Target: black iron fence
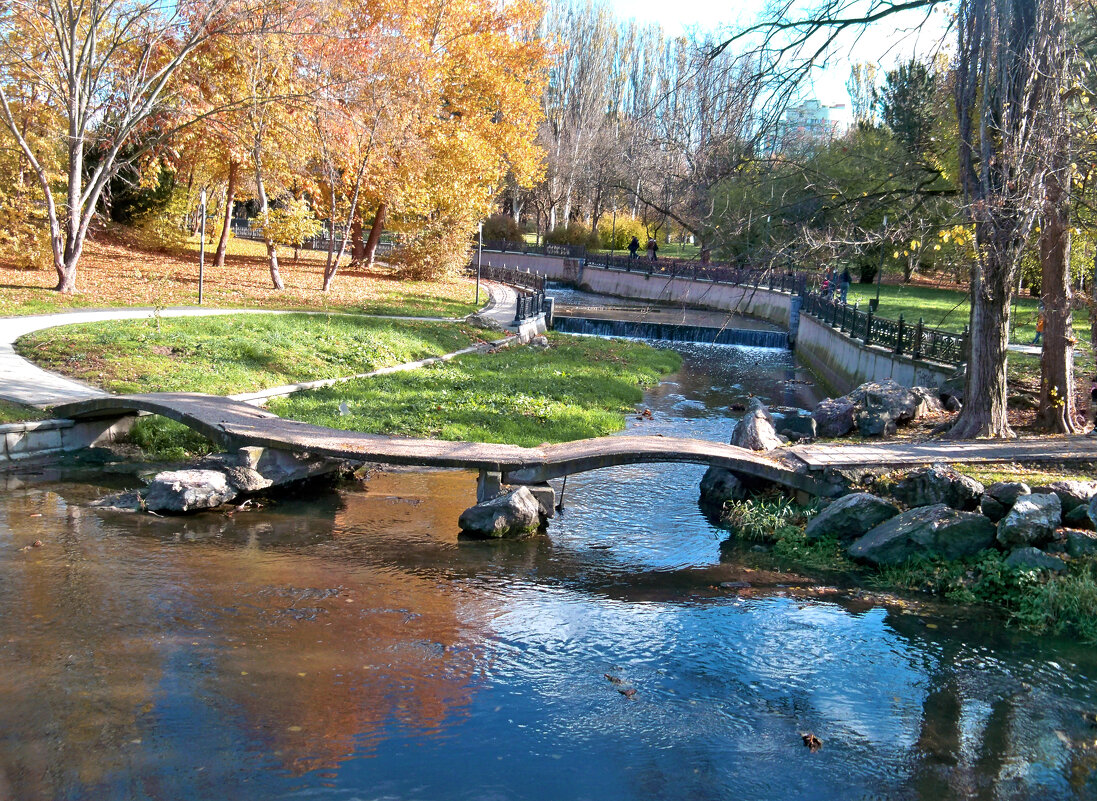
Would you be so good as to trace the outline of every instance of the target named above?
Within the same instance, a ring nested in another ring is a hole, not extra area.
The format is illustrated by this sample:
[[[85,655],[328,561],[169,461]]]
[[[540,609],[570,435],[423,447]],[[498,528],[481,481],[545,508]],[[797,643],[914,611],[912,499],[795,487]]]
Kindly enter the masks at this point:
[[[495,266],[481,265],[479,274],[482,279],[512,286],[517,290],[517,301],[515,323],[535,318],[545,311],[545,279],[544,275],[526,270]],[[476,264],[470,264],[469,273],[474,276],[478,273]]]
[[[583,246],[552,244],[547,243],[539,245],[535,245],[524,242],[515,242],[499,240],[485,241],[482,246],[484,250],[498,251],[505,253],[540,255],[577,259],[581,260],[587,258],[587,249]]]
[[[326,223],[323,229],[315,236],[303,241],[299,247],[303,250],[327,251],[330,245],[332,251],[338,253],[344,241],[341,236],[331,237]],[[232,218],[230,225],[233,235],[239,238],[257,241],[264,241],[264,236],[261,228],[257,225],[255,220],[250,219]],[[391,235],[382,234],[375,252],[376,256],[391,253],[397,245]],[[348,241],[344,253],[345,255],[351,251],[352,243]]]
[[[664,276],[670,278],[683,278],[742,286],[748,286],[792,293],[804,292],[808,275],[799,272],[737,266],[725,263],[705,264],[697,261],[664,259],[653,261],[646,257],[612,256],[605,254],[596,254],[588,257],[586,265],[614,270]]]
[[[909,324],[902,315],[896,320],[876,316],[871,309],[865,311],[814,292],[805,293],[801,311],[811,315],[821,322],[861,340],[866,345],[874,345],[888,349],[897,354],[905,354],[917,359],[924,359],[955,366],[962,364],[967,360],[969,334],[967,326],[961,334],[926,327],[920,317],[916,324]]]

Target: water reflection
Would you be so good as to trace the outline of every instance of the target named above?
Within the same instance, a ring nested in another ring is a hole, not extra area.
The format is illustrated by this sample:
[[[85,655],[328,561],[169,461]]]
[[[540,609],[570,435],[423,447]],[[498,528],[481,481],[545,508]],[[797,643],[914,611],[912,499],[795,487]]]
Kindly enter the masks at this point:
[[[741,798],[796,799],[1093,798],[1096,736],[1083,715],[1097,709],[1097,660],[1091,647],[1008,632],[979,615],[938,615],[907,605],[888,606],[811,587],[809,581],[720,557],[720,536],[696,510],[698,468],[670,465],[603,470],[569,479],[565,511],[542,537],[507,543],[459,542],[455,520],[474,497],[473,475],[459,472],[396,472],[376,474],[363,486],[309,503],[286,501],[260,511],[173,520],[90,511],[96,485],[48,480],[7,482],[0,510],[0,799],[266,798]],[[753,393],[795,404],[810,402],[812,389],[792,362],[773,356],[710,348],[687,352],[687,368],[645,399],[655,418],[630,424],[649,433],[683,433],[726,440],[736,405]],[[805,731],[823,739],[817,754],[802,746]]]

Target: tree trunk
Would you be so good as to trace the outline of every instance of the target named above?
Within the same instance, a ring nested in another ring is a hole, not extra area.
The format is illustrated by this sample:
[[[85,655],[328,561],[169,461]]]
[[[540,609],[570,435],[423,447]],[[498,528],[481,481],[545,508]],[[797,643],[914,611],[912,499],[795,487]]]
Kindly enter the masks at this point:
[[[1010,437],[1015,436],[1009,425],[1007,411],[1007,359],[1012,271],[997,263],[998,251],[991,245],[974,269],[972,281],[969,348],[963,408],[949,434],[950,438]]]
[[[1061,182],[1069,173],[1069,155],[1061,147],[1057,153],[1055,167],[1047,176],[1044,223],[1040,235],[1041,279],[1044,327],[1041,360],[1041,379],[1039,419],[1042,426],[1055,433],[1079,433],[1074,394],[1074,340],[1072,328],[1069,258],[1071,240],[1067,202],[1070,188]]]
[[[351,231],[352,245],[352,264],[358,264],[364,259],[365,253],[365,247],[362,236],[363,232],[362,222],[359,216],[356,215],[353,222]]]
[[[260,201],[260,216],[264,225],[264,239],[266,244],[272,282],[275,289],[284,290],[284,284],[280,276],[279,266],[276,245],[271,239],[266,227],[269,216],[269,204],[262,176],[261,163],[257,152],[255,158],[255,166],[257,193]]]
[[[214,260],[214,266],[220,268],[224,266],[227,249],[227,244],[231,230],[231,223],[238,178],[239,163],[231,158],[229,164],[226,194],[226,205],[223,225]]]
[[[377,245],[378,245],[385,221],[387,213],[387,202],[381,201],[378,207],[365,247],[364,257],[368,266],[372,266],[374,262]]]

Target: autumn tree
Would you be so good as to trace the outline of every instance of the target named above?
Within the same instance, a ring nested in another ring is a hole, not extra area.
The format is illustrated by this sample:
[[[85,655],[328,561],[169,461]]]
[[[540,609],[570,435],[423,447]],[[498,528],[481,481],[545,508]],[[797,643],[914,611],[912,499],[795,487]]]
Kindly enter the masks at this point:
[[[15,0],[0,7],[0,119],[32,169],[44,196],[54,268],[58,278],[56,289],[67,294],[75,291],[77,268],[86,237],[103,190],[122,160],[141,158],[144,147],[124,150],[138,131],[171,103],[171,79],[199,45],[227,22],[223,14],[228,0],[182,0],[168,5],[157,0],[86,0],[78,4],[49,0]],[[61,125],[44,137],[29,137],[21,125],[9,88],[20,79],[29,80]],[[59,200],[49,166],[58,147],[63,154],[62,196]],[[86,158],[92,149],[98,154],[93,167]]]

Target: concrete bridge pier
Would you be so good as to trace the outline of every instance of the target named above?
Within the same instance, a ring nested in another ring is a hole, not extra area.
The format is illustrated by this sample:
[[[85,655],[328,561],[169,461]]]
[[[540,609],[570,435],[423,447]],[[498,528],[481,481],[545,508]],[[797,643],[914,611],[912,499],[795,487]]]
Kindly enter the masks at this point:
[[[556,500],[554,488],[546,481],[537,482],[516,480],[513,473],[507,476],[508,484],[514,484],[526,487],[542,506],[547,517],[554,517]],[[506,490],[503,482],[503,476],[502,472],[480,469],[477,481],[477,504],[493,499]]]

